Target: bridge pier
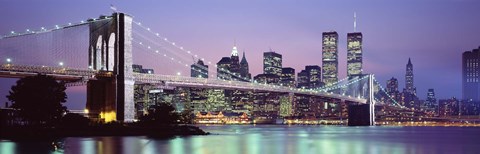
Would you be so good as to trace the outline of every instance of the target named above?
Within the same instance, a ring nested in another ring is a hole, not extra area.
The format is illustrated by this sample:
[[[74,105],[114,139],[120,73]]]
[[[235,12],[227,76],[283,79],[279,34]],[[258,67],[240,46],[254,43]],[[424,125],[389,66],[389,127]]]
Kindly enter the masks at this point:
[[[375,125],[375,102],[374,97],[373,74],[368,74],[368,95],[367,104],[353,104],[348,106],[348,125],[351,126],[371,126]]]
[[[129,16],[123,13],[115,13],[108,17],[101,16],[99,20],[89,19],[90,37],[89,60],[89,68],[95,70],[113,72],[112,79],[100,79],[96,81],[89,81],[87,89],[87,109],[92,110],[97,110],[101,113],[108,113],[108,120],[114,119],[118,121],[130,122],[134,120],[135,115],[134,102],[134,85],[132,63],[132,17]],[[106,121],[107,121],[107,118],[102,118]]]

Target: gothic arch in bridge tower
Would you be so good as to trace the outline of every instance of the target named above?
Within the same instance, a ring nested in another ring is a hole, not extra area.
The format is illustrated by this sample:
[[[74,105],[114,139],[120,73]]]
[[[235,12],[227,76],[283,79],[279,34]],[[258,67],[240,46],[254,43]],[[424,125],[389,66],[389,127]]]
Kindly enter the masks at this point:
[[[107,66],[106,70],[109,71],[113,71],[114,63],[114,59],[115,45],[115,41],[116,41],[115,37],[116,37],[115,33],[111,33],[109,39],[108,39],[107,58],[106,57],[107,61],[106,66]]]
[[[134,117],[133,87],[132,56],[132,18],[122,13],[115,13],[110,16],[102,16],[98,19],[88,19],[90,32],[89,66],[90,69],[103,72],[107,71],[113,75],[109,77],[104,77],[98,76],[96,80],[91,80],[87,85],[87,110],[100,114],[100,118],[106,121],[112,120],[125,121],[132,121]]]

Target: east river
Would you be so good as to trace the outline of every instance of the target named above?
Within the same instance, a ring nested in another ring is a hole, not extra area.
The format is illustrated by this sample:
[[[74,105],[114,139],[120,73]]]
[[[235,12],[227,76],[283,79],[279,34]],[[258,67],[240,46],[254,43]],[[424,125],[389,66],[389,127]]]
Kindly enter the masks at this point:
[[[303,125],[219,125],[215,126],[199,126],[204,130],[212,133],[212,135],[200,136],[177,137],[168,139],[155,139],[144,137],[72,137],[51,141],[16,141],[0,140],[0,154],[21,153],[59,153],[92,154],[97,153],[110,154],[125,153],[129,154],[154,153],[163,154],[167,153],[178,154],[310,154],[317,154],[321,153],[330,154],[338,153],[343,154],[416,154],[461,154],[480,153],[480,127],[410,127],[382,126],[362,127]]]

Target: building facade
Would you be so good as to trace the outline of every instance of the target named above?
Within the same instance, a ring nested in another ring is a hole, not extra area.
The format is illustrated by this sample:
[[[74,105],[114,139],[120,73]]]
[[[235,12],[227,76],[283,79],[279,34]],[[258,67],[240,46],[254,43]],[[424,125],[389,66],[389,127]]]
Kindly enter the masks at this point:
[[[295,73],[295,69],[294,69],[290,67],[284,67],[286,68],[282,68],[282,73],[280,77],[280,79],[281,85],[289,87],[294,87],[296,86],[295,77],[296,77]]]
[[[321,79],[321,68],[317,65],[307,65],[309,66],[305,66],[305,70],[308,72],[308,88],[311,89],[315,89],[319,88],[323,86]]]
[[[478,49],[474,49],[471,51],[467,51],[463,53],[462,58],[462,100],[480,101],[480,75],[479,77],[480,69],[480,65],[479,67],[480,59],[480,46]]]
[[[208,78],[208,65],[205,65],[203,61],[202,60],[198,60],[197,63],[192,64],[191,67],[191,77],[202,78]]]
[[[410,57],[406,66],[405,84],[405,88],[404,91],[411,94],[416,95],[416,89],[414,85],[414,80],[413,67],[413,63],[412,65],[411,60]]]
[[[330,85],[336,83],[338,80],[338,36],[337,32],[333,31],[331,32],[325,32],[323,33],[322,42],[322,72],[322,77],[323,81],[326,85]]]
[[[243,52],[243,56],[240,63],[240,76],[244,78],[251,79],[251,74],[249,72],[249,66],[245,56],[245,52]]]
[[[282,55],[273,51],[268,51],[270,52],[264,52],[263,56],[263,62],[264,74],[272,74],[276,75],[280,77],[282,72]]]
[[[435,95],[434,89],[428,89],[427,96],[427,100],[426,100],[424,105],[424,109],[427,111],[437,112],[438,105],[437,102]]]
[[[347,75],[349,78],[361,75],[363,70],[362,67],[363,64],[362,59],[362,33],[358,32],[353,32],[355,33],[348,33],[347,36]]]

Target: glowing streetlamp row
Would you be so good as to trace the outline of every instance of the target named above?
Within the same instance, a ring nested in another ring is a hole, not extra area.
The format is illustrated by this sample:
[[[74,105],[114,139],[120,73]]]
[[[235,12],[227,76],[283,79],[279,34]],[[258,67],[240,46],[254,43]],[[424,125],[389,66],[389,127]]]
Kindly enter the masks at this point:
[[[12,61],[12,58],[6,58],[6,62],[9,64],[12,63],[13,59]],[[60,66],[64,66],[64,62],[61,61],[57,64]]]

